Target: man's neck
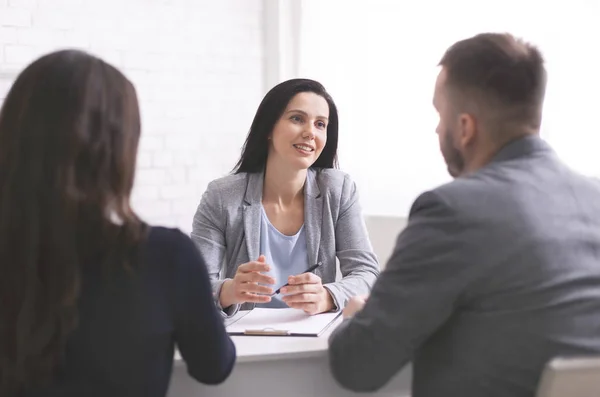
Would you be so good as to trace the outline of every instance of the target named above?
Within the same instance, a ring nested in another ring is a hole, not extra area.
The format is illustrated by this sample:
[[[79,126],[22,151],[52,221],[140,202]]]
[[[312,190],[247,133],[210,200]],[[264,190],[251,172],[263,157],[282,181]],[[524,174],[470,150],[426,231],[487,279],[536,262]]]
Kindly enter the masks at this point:
[[[502,139],[491,140],[485,143],[479,148],[473,151],[474,153],[471,158],[466,164],[463,174],[466,174],[474,172],[481,168],[482,168],[489,164],[494,158],[504,147],[513,142],[524,137],[534,135],[538,135],[540,131],[535,131],[530,129],[527,129],[510,134],[508,134]]]

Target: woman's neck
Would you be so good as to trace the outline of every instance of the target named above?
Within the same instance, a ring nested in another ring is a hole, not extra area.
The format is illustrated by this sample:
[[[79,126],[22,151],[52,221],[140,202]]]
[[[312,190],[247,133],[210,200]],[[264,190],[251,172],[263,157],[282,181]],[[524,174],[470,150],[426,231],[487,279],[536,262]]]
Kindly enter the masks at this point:
[[[273,204],[277,204],[283,207],[287,207],[297,202],[303,202],[304,198],[304,186],[306,181],[307,173],[307,169],[291,169],[280,164],[276,165],[273,161],[268,160],[266,165],[263,188],[263,202]]]

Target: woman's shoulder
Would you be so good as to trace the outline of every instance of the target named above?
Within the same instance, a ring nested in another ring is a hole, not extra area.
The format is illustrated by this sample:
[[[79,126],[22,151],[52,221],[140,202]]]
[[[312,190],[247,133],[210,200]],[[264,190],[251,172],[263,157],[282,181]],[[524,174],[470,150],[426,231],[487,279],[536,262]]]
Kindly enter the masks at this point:
[[[145,243],[146,249],[153,250],[154,249],[165,252],[176,252],[183,247],[192,245],[191,240],[187,234],[186,234],[178,228],[161,226],[151,226],[149,225],[147,229],[147,237]]]
[[[143,250],[145,254],[144,258],[148,265],[153,263],[164,269],[165,262],[175,266],[175,268],[184,267],[201,263],[196,247],[188,234],[185,234],[181,229],[173,227],[155,226],[149,226],[146,240],[143,246]]]
[[[213,180],[209,183],[207,187],[207,191],[213,191],[226,192],[229,194],[234,194],[237,192],[244,192],[246,189],[249,173],[239,173],[237,174],[232,174],[221,177]]]
[[[181,238],[187,236],[179,228],[175,227],[170,227],[155,225],[147,225],[147,231],[148,241],[151,242],[163,241],[167,242],[180,240]]]
[[[354,192],[356,188],[354,182],[349,174],[338,169],[324,168],[318,168],[314,170],[317,182],[322,193],[325,191],[333,195],[339,195],[343,196]]]

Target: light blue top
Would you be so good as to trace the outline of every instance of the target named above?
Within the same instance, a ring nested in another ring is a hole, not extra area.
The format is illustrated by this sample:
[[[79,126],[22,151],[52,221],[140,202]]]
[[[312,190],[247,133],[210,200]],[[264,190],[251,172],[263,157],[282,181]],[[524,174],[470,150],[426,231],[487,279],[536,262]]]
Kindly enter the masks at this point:
[[[308,261],[306,235],[304,224],[295,235],[289,236],[283,234],[271,224],[263,207],[261,206],[260,249],[260,253],[266,256],[266,262],[270,265],[271,269],[268,274],[275,279],[275,284],[271,287],[275,290],[287,283],[289,276],[303,273],[309,268]],[[283,294],[279,294],[272,297],[271,302],[263,304],[257,304],[256,307],[280,308],[288,307],[286,303],[281,300]]]

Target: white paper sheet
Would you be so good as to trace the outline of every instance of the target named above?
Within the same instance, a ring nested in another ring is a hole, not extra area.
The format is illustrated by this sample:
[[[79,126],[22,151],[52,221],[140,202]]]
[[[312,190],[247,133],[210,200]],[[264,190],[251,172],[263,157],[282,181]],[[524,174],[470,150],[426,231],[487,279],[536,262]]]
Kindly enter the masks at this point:
[[[317,336],[325,330],[341,313],[325,313],[314,315],[308,315],[301,310],[289,308],[278,309],[266,308],[255,308],[234,322],[229,324],[226,328],[228,333],[239,334],[255,331],[285,331],[291,335],[312,335]]]

